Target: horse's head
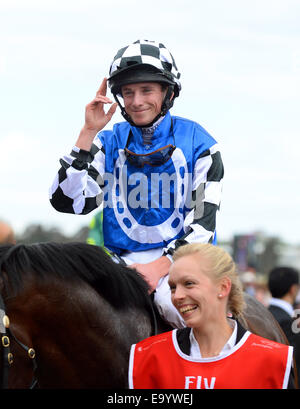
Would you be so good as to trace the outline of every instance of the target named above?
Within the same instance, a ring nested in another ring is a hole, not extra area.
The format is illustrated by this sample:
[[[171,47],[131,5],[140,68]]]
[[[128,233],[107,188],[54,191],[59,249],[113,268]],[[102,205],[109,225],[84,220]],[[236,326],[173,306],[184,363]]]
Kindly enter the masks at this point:
[[[0,388],[6,388],[10,387],[17,388],[29,388],[34,384],[35,376],[35,352],[33,348],[29,348],[30,343],[29,334],[27,330],[26,316],[22,322],[22,325],[18,324],[17,320],[13,319],[12,325],[7,314],[7,305],[13,305],[16,298],[12,296],[9,291],[9,279],[7,273],[6,259],[13,246],[0,246],[0,334],[1,338],[0,351]]]
[[[98,247],[80,243],[41,243],[33,245],[19,245],[2,252],[2,292],[5,305],[5,311],[10,320],[9,334],[10,350],[14,358],[8,369],[8,385],[12,388],[29,388],[34,375],[34,363],[37,367],[35,373],[39,386],[47,388],[97,388],[126,387],[129,349],[132,344],[151,334],[151,316],[149,312],[148,286],[135,271],[115,263]],[[28,349],[33,348],[36,355],[34,359],[28,355]],[[0,373],[6,365],[2,357],[1,359]]]

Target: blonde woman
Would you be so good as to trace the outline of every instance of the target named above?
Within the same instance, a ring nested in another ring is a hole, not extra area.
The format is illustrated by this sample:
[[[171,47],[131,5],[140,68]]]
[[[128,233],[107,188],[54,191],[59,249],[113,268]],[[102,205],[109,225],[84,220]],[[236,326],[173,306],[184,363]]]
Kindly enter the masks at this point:
[[[184,320],[187,327],[148,338],[132,346],[130,355],[129,376],[129,387],[139,389],[204,389],[222,388],[221,389],[288,388],[293,387],[291,372],[293,348],[289,346],[277,343],[255,335],[244,329],[235,318],[242,317],[244,304],[242,287],[236,272],[235,264],[229,254],[219,247],[209,244],[194,243],[180,247],[174,254],[169,276],[172,302]]]

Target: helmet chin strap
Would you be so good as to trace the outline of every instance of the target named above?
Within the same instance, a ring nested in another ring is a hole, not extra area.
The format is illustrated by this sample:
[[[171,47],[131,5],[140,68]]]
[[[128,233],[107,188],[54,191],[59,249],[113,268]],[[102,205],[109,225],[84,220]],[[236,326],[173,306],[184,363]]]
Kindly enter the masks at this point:
[[[136,125],[128,114],[125,109],[120,102],[116,94],[113,94],[115,99],[119,106],[121,110],[121,113],[125,120],[129,122],[132,126],[140,128],[147,128],[152,126],[160,117],[165,116],[169,109],[173,106],[174,98],[171,99],[174,90],[174,86],[169,86],[165,97],[162,104],[162,108],[161,111],[150,123],[141,125]]]

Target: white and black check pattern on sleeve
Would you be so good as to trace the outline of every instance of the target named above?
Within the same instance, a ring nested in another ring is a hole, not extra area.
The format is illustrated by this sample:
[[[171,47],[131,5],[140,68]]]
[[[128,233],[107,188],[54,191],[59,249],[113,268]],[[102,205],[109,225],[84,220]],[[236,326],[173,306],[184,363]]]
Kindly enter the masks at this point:
[[[64,156],[60,161],[61,167],[50,189],[50,201],[53,207],[58,211],[66,213],[81,214],[86,214],[97,208],[102,201],[102,179],[99,175],[104,174],[104,169],[105,153],[101,143],[96,137],[90,151],[85,151],[78,148],[74,147],[70,155]]]
[[[96,137],[90,152],[85,151],[74,147],[70,155],[63,157],[60,161],[61,167],[50,189],[50,201],[53,207],[58,211],[66,213],[86,214],[97,208],[102,203],[102,195],[103,179],[99,176],[105,174],[105,152],[100,140]],[[183,237],[172,241],[164,250],[165,255],[171,256],[176,248],[184,244],[195,242],[211,242],[215,233],[216,223],[216,216],[220,205],[223,175],[224,173],[222,160],[217,143],[213,147],[203,153],[197,160],[195,165],[193,177],[192,198],[194,201],[194,205],[185,217],[184,226],[185,233]]]
[[[207,243],[212,242],[216,227],[216,217],[220,206],[222,187],[224,172],[223,164],[219,148],[217,143],[214,146],[200,155],[195,165],[193,180],[193,186],[192,197],[194,205],[186,216],[184,224],[185,228],[185,235],[179,239],[173,240],[164,250],[164,255],[172,256],[174,252],[179,246],[190,243],[195,242]]]

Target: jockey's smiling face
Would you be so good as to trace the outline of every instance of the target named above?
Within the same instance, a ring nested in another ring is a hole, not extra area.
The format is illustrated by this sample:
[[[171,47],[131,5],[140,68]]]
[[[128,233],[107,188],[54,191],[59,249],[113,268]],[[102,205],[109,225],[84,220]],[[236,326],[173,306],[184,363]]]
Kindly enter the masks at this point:
[[[219,284],[210,277],[209,273],[210,263],[202,256],[193,254],[184,256],[175,261],[170,268],[169,283],[171,290],[171,296],[172,302],[183,318],[188,327],[201,328],[209,322],[213,322],[225,313],[219,304],[218,293],[220,290]]]
[[[145,82],[143,83],[130,84],[122,86],[122,95],[124,102],[126,112],[137,126],[142,126],[151,123],[154,119],[161,111],[162,104],[167,91],[161,84],[153,82]]]

